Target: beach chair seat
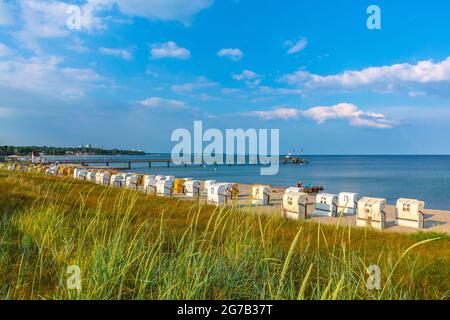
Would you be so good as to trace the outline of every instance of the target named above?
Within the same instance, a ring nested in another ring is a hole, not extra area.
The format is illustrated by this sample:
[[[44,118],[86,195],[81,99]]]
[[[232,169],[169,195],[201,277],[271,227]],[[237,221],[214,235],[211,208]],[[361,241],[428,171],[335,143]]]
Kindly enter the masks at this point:
[[[171,197],[173,192],[173,181],[171,180],[161,180],[156,183],[156,194],[157,196],[166,197]]]
[[[145,179],[144,186],[144,192],[147,194],[152,195],[156,195],[157,191],[157,183],[159,182],[154,175],[153,177],[149,177]]]
[[[266,206],[270,204],[270,186],[257,185],[252,187],[251,201],[252,205]]]
[[[87,175],[87,179],[86,180],[90,182],[94,182],[94,183],[96,182],[96,178],[97,172],[95,171],[89,171]]]
[[[184,194],[185,190],[185,179],[175,179],[174,182],[174,193],[180,194]]]
[[[395,221],[396,225],[412,228],[419,229],[424,229],[424,212],[425,202],[415,199],[408,199],[402,198],[397,200],[396,206]]]
[[[134,190],[138,190],[139,186],[141,183],[142,178],[141,176],[136,174],[132,174],[132,175],[127,176],[125,180],[125,185],[127,189]]]
[[[316,197],[315,204],[315,208],[314,215],[317,216],[321,216],[336,217],[337,215],[338,199],[337,195],[333,194],[323,193],[319,193]]]
[[[307,208],[308,194],[300,192],[287,192],[283,194],[282,209],[282,213],[283,217],[288,219],[303,220],[307,218]]]
[[[110,178],[110,186],[114,187],[119,188],[123,187],[125,183],[124,178],[122,174],[112,174]]]
[[[386,214],[385,209],[386,203],[386,199],[376,198],[364,197],[359,200],[358,204],[357,215],[357,226],[365,227],[373,229],[377,229],[382,230],[386,228]]]
[[[356,215],[357,211],[358,203],[358,194],[356,193],[344,192],[340,192],[338,198],[338,214],[351,215]]]
[[[232,185],[228,183],[218,183],[214,184],[211,184],[208,189],[207,194],[207,203],[219,206],[222,205],[226,205],[231,199],[231,187]]]
[[[215,180],[207,180],[205,181],[204,182],[204,193],[207,197],[209,187],[213,184],[215,184],[218,182]]]
[[[198,180],[189,180],[185,182],[184,190],[184,194],[188,197],[197,197],[197,199],[200,195],[200,181]]]

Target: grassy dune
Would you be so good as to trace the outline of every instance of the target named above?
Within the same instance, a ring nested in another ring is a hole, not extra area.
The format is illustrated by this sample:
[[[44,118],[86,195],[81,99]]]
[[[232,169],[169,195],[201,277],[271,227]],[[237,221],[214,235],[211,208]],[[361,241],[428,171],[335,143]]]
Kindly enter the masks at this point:
[[[276,216],[264,216],[252,214],[251,209],[218,209],[193,202],[151,197],[136,192],[108,188],[67,178],[49,177],[37,174],[0,172],[0,299],[450,299],[450,238],[444,235],[419,233],[411,235],[370,231],[339,226],[326,226],[311,222],[286,221]],[[82,291],[67,289],[67,268],[72,265],[78,265],[82,274]],[[381,290],[366,289],[367,267],[375,264],[381,268]]]

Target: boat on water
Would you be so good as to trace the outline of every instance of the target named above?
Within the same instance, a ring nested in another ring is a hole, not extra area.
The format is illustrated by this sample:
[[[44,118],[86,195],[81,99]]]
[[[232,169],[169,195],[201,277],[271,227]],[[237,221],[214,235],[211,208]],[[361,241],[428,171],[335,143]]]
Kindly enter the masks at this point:
[[[300,155],[294,155],[294,154],[290,152],[282,159],[283,163],[288,164],[300,164],[298,165],[308,164],[309,162],[307,159]]]

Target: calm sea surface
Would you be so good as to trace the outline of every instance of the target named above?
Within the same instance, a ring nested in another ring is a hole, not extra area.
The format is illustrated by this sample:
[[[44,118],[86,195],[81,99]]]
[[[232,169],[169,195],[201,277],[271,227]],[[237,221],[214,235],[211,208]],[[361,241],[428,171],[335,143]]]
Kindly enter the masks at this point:
[[[215,168],[211,166],[172,167],[168,168],[164,164],[153,165],[152,169],[145,164],[133,164],[133,172],[172,175],[183,177],[191,177],[204,180],[211,179],[228,182],[272,184],[282,186],[295,185],[297,181],[324,186],[326,192],[337,193],[343,191],[357,192],[362,196],[369,196],[386,198],[393,205],[399,197],[425,199],[427,208],[450,210],[450,156],[305,156],[311,162],[307,165],[280,165],[279,173],[274,176],[260,176],[260,166],[245,165],[241,166],[219,166]],[[153,158],[170,158],[166,153],[160,155],[105,157],[99,156],[94,158],[132,159]]]

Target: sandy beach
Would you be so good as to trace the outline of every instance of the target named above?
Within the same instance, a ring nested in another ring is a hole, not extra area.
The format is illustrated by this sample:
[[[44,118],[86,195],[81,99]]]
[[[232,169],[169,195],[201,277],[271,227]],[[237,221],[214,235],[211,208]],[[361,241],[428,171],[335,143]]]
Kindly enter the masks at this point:
[[[422,231],[431,232],[440,232],[450,234],[450,211],[429,209],[425,207],[425,227]],[[309,201],[308,210],[308,218],[322,223],[331,224],[341,223],[343,225],[347,225],[356,226],[356,220],[355,216],[345,216],[340,219],[329,217],[313,217],[312,213],[314,210],[314,203],[315,195],[310,195],[308,201]],[[270,214],[281,214],[281,204],[283,195],[286,187],[280,187],[271,187],[270,197],[271,201],[271,206],[257,207],[258,212]],[[418,231],[415,229],[395,225],[395,205],[386,205],[386,232],[390,232],[413,233]],[[239,184],[239,189],[240,193],[239,200],[239,204],[244,206],[250,204],[252,185],[244,184]]]

